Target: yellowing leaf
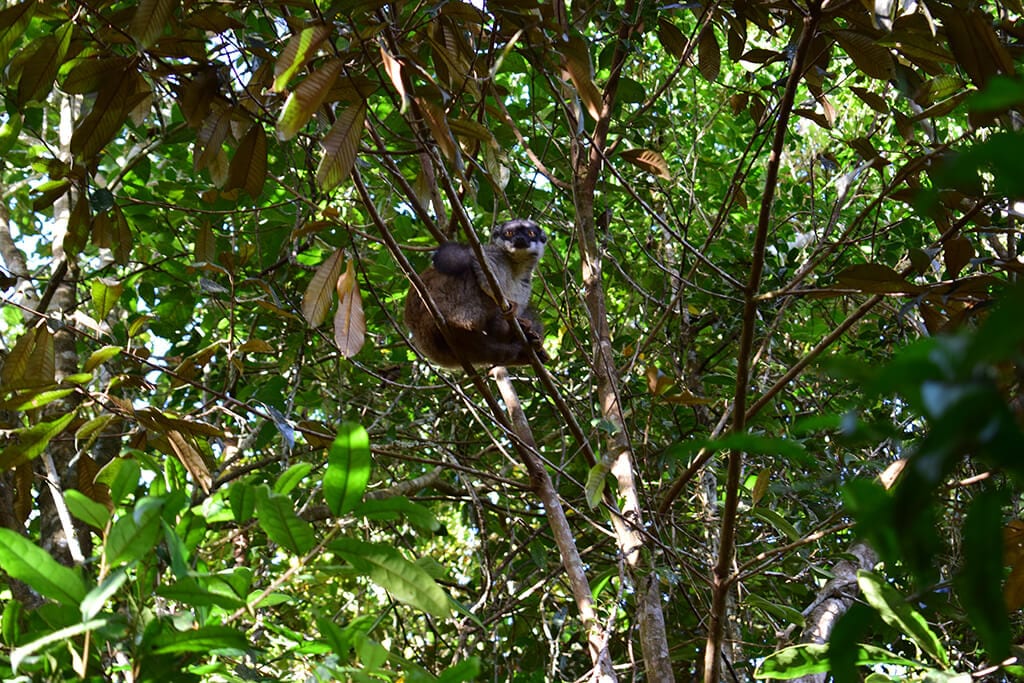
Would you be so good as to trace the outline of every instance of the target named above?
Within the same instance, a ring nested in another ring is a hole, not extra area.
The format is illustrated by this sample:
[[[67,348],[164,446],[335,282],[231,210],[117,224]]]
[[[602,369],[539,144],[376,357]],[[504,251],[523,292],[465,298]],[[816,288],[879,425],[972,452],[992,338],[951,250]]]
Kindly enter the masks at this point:
[[[666,179],[671,179],[671,174],[667,162],[661,153],[650,149],[631,149],[620,153],[624,159],[641,169],[656,176]]]
[[[770,482],[771,468],[764,468],[759,471],[752,490],[751,499],[751,505],[756,506],[766,493]]]
[[[320,24],[303,29],[291,38],[275,64],[272,91],[283,92],[292,78],[315,55],[318,48],[331,33],[331,26]]]
[[[173,11],[178,4],[177,0],[141,0],[132,19],[129,31],[141,48],[146,49],[152,46],[162,34],[170,18]]]
[[[124,288],[123,284],[119,281],[108,278],[97,278],[91,282],[91,292],[94,311],[98,320],[104,319],[117,302],[121,295]]]
[[[361,103],[343,111],[321,143],[324,154],[317,168],[317,182],[321,189],[329,190],[344,182],[349,176],[355,164],[365,116],[365,105]]]
[[[277,137],[282,140],[291,139],[301,130],[317,111],[335,83],[344,63],[339,59],[332,59],[322,67],[311,73],[290,93],[279,115],[276,126]]]
[[[335,284],[339,278],[341,266],[341,251],[337,250],[318,267],[304,294],[301,309],[304,318],[311,327],[317,327],[324,321],[331,304],[331,299]]]
[[[346,271],[338,278],[336,287],[339,300],[339,305],[334,318],[334,338],[342,357],[350,358],[357,354],[365,342],[365,317],[359,288],[354,268],[354,261],[350,259],[347,264]]]

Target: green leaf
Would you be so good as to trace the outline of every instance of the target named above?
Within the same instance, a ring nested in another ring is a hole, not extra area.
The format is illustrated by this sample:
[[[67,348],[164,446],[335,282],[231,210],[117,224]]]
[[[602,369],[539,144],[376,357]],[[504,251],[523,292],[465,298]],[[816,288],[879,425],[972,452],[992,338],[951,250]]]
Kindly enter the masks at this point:
[[[107,576],[101,584],[91,589],[82,601],[80,607],[83,621],[87,621],[93,618],[102,610],[108,599],[117,592],[127,579],[127,574],[123,569],[119,568]]]
[[[12,669],[16,671],[26,658],[54,643],[64,643],[74,637],[86,633],[103,628],[111,623],[111,619],[96,619],[72,625],[50,633],[45,636],[13,650],[10,655]]]
[[[99,530],[105,529],[110,517],[110,512],[105,506],[91,499],[79,490],[70,489],[64,492],[64,499],[69,511],[74,517]]]
[[[256,515],[260,526],[271,540],[294,554],[303,555],[315,545],[315,538],[311,524],[296,515],[292,502],[288,497],[272,493],[265,485],[257,489],[256,504]]]
[[[440,523],[429,509],[402,496],[396,496],[387,498],[366,500],[357,505],[353,510],[353,514],[369,519],[386,520],[404,519],[417,528],[428,531],[435,531],[442,527]]]
[[[134,492],[138,485],[141,469],[138,463],[134,459],[126,458],[115,458],[101,469],[96,475],[95,482],[108,486],[112,501],[116,504],[124,502],[128,495]]]
[[[781,649],[766,657],[757,668],[754,678],[767,679],[790,679],[813,674],[830,672],[828,644],[802,644]],[[899,656],[882,648],[859,643],[856,647],[856,666],[867,666],[883,664],[919,668],[920,663]]]
[[[5,448],[0,454],[0,471],[13,468],[19,465],[30,461],[39,456],[54,437],[61,433],[71,422],[77,413],[75,409],[51,421],[37,423],[30,427],[13,431],[17,440]]]
[[[768,523],[781,532],[791,541],[799,541],[803,536],[794,526],[783,518],[780,514],[775,511],[761,506],[750,508],[749,513],[753,516],[759,518]]]
[[[324,24],[319,24],[302,30],[291,38],[275,64],[273,90],[279,92],[284,91],[288,84],[294,76],[316,53],[317,49],[331,33],[331,26]]]
[[[249,641],[245,634],[233,628],[225,626],[204,626],[199,628],[181,632],[170,630],[165,630],[156,641],[154,653],[159,654],[186,652],[200,652],[219,649],[230,649],[244,651],[250,649]]]
[[[161,596],[170,599],[195,607],[217,606],[226,609],[237,609],[245,605],[245,599],[231,592],[209,590],[197,577],[188,576],[181,579],[170,585],[162,585],[157,588],[156,593]]]
[[[866,600],[880,615],[885,622],[898,630],[911,639],[927,654],[945,668],[950,665],[948,656],[937,636],[930,628],[921,614],[912,608],[902,596],[886,582],[884,578],[873,572],[862,570],[858,572],[858,583]]]
[[[133,514],[123,516],[116,521],[107,537],[104,552],[108,566],[132,563],[150,553],[155,546],[161,534],[161,516],[164,500],[156,498],[143,498],[137,505]]]
[[[256,490],[252,485],[244,482],[238,482],[231,486],[229,494],[229,502],[233,517],[236,523],[241,524],[246,522],[252,518],[255,511],[256,497]]]
[[[1010,655],[1011,631],[1002,589],[1003,575],[1002,549],[1003,507],[1010,502],[1002,492],[988,490],[980,492],[970,504],[963,529],[962,542],[963,565],[954,580],[954,585],[961,604],[986,651],[987,658],[993,661],[1001,661]]]
[[[352,423],[343,424],[328,453],[328,464],[324,477],[324,496],[328,507],[335,516],[343,515],[353,510],[360,502],[369,480],[372,464],[368,434],[362,426]]]
[[[588,508],[593,509],[599,505],[603,497],[605,486],[605,480],[610,468],[603,462],[597,462],[594,466],[589,469],[586,482],[584,487]]]
[[[42,596],[66,605],[77,607],[86,596],[86,586],[82,578],[73,570],[59,563],[45,551],[14,531],[0,527],[0,567],[10,576],[27,584]]]
[[[451,606],[447,595],[425,570],[405,558],[393,547],[385,544],[367,543],[353,539],[340,539],[330,544],[329,549],[343,558],[357,570],[393,595],[398,600],[437,617],[445,618],[451,613]]]
[[[447,668],[438,675],[437,683],[463,683],[466,681],[475,681],[481,674],[481,661],[479,657],[472,656],[465,659]]]
[[[293,465],[280,475],[274,485],[273,492],[283,495],[287,495],[299,485],[312,469],[312,463],[300,462]]]

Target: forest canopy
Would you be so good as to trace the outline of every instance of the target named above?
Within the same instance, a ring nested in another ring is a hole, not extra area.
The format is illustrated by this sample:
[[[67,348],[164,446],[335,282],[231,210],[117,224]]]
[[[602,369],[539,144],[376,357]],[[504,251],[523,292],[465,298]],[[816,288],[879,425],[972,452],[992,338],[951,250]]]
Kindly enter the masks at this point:
[[[962,680],[1018,677],[1024,588],[1022,373],[1024,291],[1017,285],[1024,195],[1024,83],[1017,74],[1024,34],[1020,1],[969,3],[958,0],[659,3],[285,1],[25,1],[0,8],[0,670],[4,680],[233,681],[265,680],[468,681]],[[516,217],[536,221],[548,238],[531,293],[543,350],[524,367],[439,369],[411,346],[401,311],[439,243],[457,240],[478,251],[496,224]]]

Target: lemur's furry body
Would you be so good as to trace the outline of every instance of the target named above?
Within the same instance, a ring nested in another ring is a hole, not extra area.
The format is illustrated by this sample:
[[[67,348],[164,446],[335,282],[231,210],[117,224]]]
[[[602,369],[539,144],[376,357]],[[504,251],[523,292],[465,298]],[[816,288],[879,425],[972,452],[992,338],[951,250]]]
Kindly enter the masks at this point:
[[[419,295],[412,289],[407,296],[404,317],[416,347],[429,359],[442,366],[462,367],[462,360],[472,365],[525,365],[530,363],[530,349],[521,340],[511,324],[511,316],[517,317],[541,360],[548,359],[541,346],[542,327],[529,305],[534,268],[543,254],[546,236],[535,222],[518,218],[497,226],[492,233],[490,242],[483,246],[484,257],[504,296],[514,307],[507,316],[499,308],[501,297],[494,296],[488,280],[471,247],[457,243],[442,244],[435,253],[432,265],[419,275],[443,317],[450,344]]]

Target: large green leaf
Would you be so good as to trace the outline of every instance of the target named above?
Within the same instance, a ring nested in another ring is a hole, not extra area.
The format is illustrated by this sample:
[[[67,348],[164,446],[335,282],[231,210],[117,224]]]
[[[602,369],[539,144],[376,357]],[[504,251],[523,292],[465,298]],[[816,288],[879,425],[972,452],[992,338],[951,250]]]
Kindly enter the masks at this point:
[[[150,553],[155,546],[161,534],[161,516],[164,500],[155,498],[147,498],[140,501],[131,515],[124,515],[115,522],[106,540],[104,551],[107,564],[111,566],[130,563],[140,559]]]
[[[245,650],[250,649],[250,643],[245,634],[233,628],[225,626],[204,626],[199,628],[182,631],[177,631],[168,629],[163,632],[154,644],[156,654],[188,652],[200,652],[218,649]]]
[[[858,583],[866,600],[881,616],[883,620],[911,639],[927,654],[945,668],[950,664],[947,652],[936,635],[919,612],[911,607],[907,601],[879,575],[873,572],[861,570],[858,573]]]
[[[256,502],[256,516],[260,526],[270,539],[292,553],[302,555],[309,551],[315,543],[315,537],[311,525],[296,514],[292,502],[288,497],[273,493],[265,486],[257,489]]]
[[[829,655],[829,646],[825,644],[802,644],[784,648],[771,654],[762,661],[754,674],[757,679],[790,679],[814,674],[830,672]],[[891,665],[919,668],[920,663],[899,656],[882,648],[861,644],[856,647],[856,666]]]
[[[0,568],[13,578],[24,582],[41,595],[66,605],[77,607],[86,596],[87,591],[85,582],[75,571],[59,563],[45,551],[14,531],[0,527]]]
[[[329,549],[345,559],[354,567],[390,593],[398,600],[438,617],[447,617],[451,611],[451,606],[447,595],[425,570],[405,558],[392,546],[376,543],[368,543],[352,539],[340,539],[329,544]]]
[[[328,453],[328,466],[324,476],[324,496],[329,508],[334,515],[339,516],[352,511],[360,502],[370,477],[372,462],[368,435],[365,429],[357,424],[347,423],[343,424]]]

